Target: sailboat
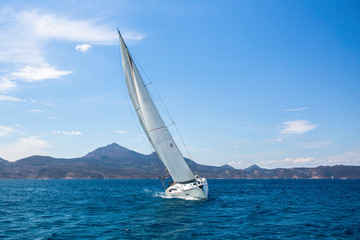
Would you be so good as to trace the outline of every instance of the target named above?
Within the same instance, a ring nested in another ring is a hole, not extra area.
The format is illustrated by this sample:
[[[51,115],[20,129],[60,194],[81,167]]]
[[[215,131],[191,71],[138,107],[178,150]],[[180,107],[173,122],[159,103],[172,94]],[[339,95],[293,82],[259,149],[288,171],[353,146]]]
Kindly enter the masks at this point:
[[[130,97],[140,123],[149,141],[155,150],[163,164],[164,164],[168,173],[174,181],[167,186],[163,183],[166,195],[172,198],[195,199],[205,200],[208,199],[208,184],[206,178],[201,178],[193,174],[176,144],[154,103],[148,91],[147,87],[144,83],[129,51],[119,30],[118,31],[121,49],[122,65],[124,70],[125,80]]]

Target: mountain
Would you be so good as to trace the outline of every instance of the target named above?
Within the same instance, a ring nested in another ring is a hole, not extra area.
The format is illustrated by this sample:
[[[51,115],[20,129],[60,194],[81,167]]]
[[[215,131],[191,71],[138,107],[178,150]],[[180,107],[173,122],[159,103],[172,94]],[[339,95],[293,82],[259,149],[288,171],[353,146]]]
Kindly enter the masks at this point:
[[[9,163],[9,162],[1,158],[0,159],[0,166],[4,166]]]
[[[245,172],[249,172],[254,171],[261,170],[261,168],[255,164],[254,164],[249,167],[244,169]]]
[[[21,159],[15,162],[10,162],[0,158],[0,179],[105,179],[154,179],[162,177],[166,174],[165,168],[155,152],[148,155],[141,154],[123,147],[115,143],[99,148],[82,157],[69,159],[59,158],[55,158],[48,156],[33,156]],[[245,169],[236,169],[227,164],[219,167],[199,164],[189,159],[184,159],[195,174],[208,178],[225,179],[332,179],[360,179],[360,166],[345,166],[341,165],[333,166],[320,166],[316,168],[289,168],[265,169],[261,168],[255,164]]]

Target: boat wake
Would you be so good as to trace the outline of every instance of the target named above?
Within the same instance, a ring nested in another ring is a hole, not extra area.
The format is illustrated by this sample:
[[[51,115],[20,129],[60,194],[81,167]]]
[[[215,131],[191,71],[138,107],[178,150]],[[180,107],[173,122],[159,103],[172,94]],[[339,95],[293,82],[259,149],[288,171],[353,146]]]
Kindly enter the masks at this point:
[[[156,191],[152,191],[146,188],[144,190],[145,194],[146,193],[150,195],[151,195],[156,198],[171,199],[180,199],[192,201],[197,201],[202,200],[202,199],[191,197],[175,197],[168,195],[164,192]]]

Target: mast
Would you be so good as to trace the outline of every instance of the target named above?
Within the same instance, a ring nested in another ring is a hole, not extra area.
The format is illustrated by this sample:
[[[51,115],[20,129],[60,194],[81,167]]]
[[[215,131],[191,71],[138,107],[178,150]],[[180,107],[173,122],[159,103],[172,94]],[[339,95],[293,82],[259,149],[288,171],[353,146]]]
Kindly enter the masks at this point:
[[[119,35],[122,59],[122,63],[124,71],[127,88],[132,102],[141,125],[147,137],[171,176],[175,182],[182,183],[187,183],[196,181],[194,175],[186,163],[181,153],[169,132],[156,107],[144,83],[129,51],[125,43],[119,30],[118,31]]]

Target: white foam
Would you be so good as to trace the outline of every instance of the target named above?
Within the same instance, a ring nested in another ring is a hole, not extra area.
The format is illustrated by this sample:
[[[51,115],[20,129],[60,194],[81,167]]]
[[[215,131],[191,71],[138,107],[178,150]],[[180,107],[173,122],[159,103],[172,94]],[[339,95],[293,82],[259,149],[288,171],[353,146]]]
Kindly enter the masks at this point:
[[[165,199],[180,199],[193,201],[196,200],[200,200],[202,199],[191,197],[187,197],[175,196],[171,196],[167,194],[164,192],[154,192],[153,195],[155,197],[159,197]]]

